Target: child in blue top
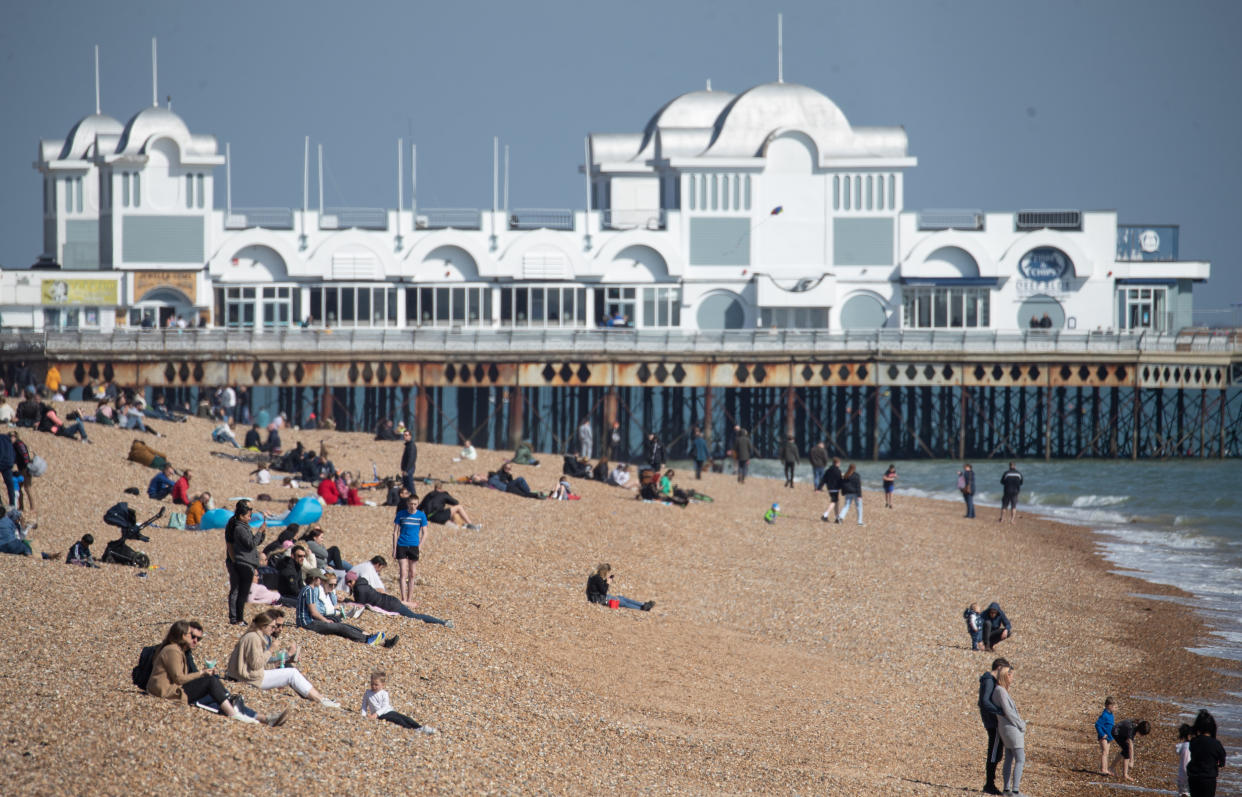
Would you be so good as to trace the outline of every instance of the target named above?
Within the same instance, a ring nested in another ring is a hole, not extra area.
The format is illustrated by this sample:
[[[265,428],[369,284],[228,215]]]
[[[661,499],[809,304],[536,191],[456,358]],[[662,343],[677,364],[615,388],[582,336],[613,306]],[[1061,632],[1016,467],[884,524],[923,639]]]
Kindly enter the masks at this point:
[[[397,510],[394,520],[393,545],[393,556],[397,560],[399,568],[398,586],[400,600],[404,603],[409,603],[412,599],[412,587],[417,575],[417,563],[420,557],[421,536],[428,523],[428,519],[425,514],[417,509],[418,499],[412,495],[406,499],[405,507]]]
[[[963,617],[966,623],[967,630],[971,640],[971,650],[978,651],[982,638],[982,630],[981,615],[978,602],[971,604],[963,613]]]
[[[1113,774],[1109,768],[1109,760],[1110,744],[1113,740],[1113,732],[1115,724],[1113,709],[1116,701],[1109,695],[1105,701],[1105,707],[1096,722],[1095,727],[1101,751],[1101,767],[1099,774],[1111,776]]]

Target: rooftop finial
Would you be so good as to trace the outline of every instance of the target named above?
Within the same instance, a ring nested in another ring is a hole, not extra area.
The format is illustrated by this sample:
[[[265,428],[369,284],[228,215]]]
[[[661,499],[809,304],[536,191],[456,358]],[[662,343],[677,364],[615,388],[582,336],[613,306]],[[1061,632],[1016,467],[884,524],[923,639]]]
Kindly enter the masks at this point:
[[[778,13],[778,83],[783,83],[783,14]]]
[[[99,46],[95,44],[94,48],[95,70],[95,112],[97,116],[101,113],[100,92],[99,57]]]
[[[152,79],[153,83],[152,88],[152,103],[153,107],[158,107],[158,98],[157,48],[157,40],[153,36],[152,43]]]

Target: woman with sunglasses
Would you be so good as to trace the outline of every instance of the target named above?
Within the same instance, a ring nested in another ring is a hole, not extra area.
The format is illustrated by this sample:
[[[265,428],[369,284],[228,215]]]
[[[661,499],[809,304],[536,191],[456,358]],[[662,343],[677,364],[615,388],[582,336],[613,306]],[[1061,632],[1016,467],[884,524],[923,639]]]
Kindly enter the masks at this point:
[[[225,716],[245,723],[258,724],[259,720],[238,710],[230,701],[228,692],[213,667],[196,673],[188,671],[187,658],[204,636],[201,624],[180,620],[173,623],[159,647],[147,685],[147,691],[154,696],[174,700],[183,700],[192,705],[209,697]],[[274,726],[283,724],[289,712],[285,710],[268,716],[262,723]]]
[[[285,613],[278,608],[255,614],[249,627],[231,653],[228,665],[228,677],[233,680],[245,682],[262,690],[267,690],[289,686],[303,698],[316,701],[328,708],[339,708],[340,704],[325,697],[294,667],[284,667],[286,661],[296,661],[297,651],[295,644],[288,655],[283,650],[273,657],[269,653],[274,641],[278,637],[285,623]],[[265,669],[271,663],[281,665],[275,669]]]

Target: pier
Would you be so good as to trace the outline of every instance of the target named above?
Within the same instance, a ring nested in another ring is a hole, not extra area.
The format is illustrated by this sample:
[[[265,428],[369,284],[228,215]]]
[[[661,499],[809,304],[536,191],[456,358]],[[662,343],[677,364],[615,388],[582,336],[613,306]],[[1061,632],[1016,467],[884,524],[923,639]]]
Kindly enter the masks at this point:
[[[885,330],[859,332],[785,331],[482,330],[458,329],[333,330],[292,328],[276,331],[223,329],[13,332],[0,334],[0,357],[5,365],[22,360],[38,375],[55,362],[66,386],[106,382],[164,392],[176,403],[194,406],[206,392],[226,383],[251,387],[253,407],[286,412],[292,424],[304,424],[312,411],[343,429],[370,429],[383,417],[406,421],[423,441],[507,448],[524,438],[543,451],[574,452],[579,421],[589,417],[595,430],[596,455],[637,457],[648,432],[658,434],[672,458],[684,458],[690,428],[703,427],[714,456],[725,456],[735,424],[750,429],[759,456],[774,457],[784,435],[792,434],[803,454],[822,439],[832,453],[850,459],[955,458],[959,459],[1236,457],[1242,454],[1242,336],[1230,331],[1172,334],[1042,331],[1017,332]],[[601,450],[615,421],[621,425],[622,451]]]

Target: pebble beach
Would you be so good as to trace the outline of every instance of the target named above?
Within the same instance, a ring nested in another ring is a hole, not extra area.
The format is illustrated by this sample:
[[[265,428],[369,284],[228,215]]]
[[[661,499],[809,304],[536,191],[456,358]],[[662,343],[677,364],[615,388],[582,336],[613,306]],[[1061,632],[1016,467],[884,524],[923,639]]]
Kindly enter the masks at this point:
[[[1172,701],[1219,693],[1222,676],[1185,649],[1204,633],[1200,619],[1170,598],[1179,592],[1110,571],[1089,531],[1021,514],[1016,525],[999,525],[991,507],[966,521],[960,504],[898,495],[890,511],[878,491],[864,491],[866,525],[821,523],[827,497],[804,484],[788,490],[777,480],[678,472],[674,482],[714,498],[682,508],[637,501],[631,491],[573,478],[579,502],[535,501],[467,485],[448,486],[483,530],[432,526],[421,548],[419,610],[455,621],[452,629],[367,612],[355,624],[402,637],[391,650],[289,628],[282,639],[302,646],[301,671],[342,709],[329,709],[281,692],[233,685],[260,714],[290,705],[294,710],[283,728],[245,725],[139,691],[129,680],[140,647],[158,642],[174,619],[198,619],[207,632],[195,658],[225,660],[242,630],[227,623],[223,533],[147,528],[152,569],[66,567],[62,555],[86,531],[95,535],[95,556],[119,533],[101,522],[107,507],[126,499],[142,521],[162,505],[145,497],[152,470],[125,458],[137,438],[194,472],[191,493],[210,489],[218,507],[266,492],[276,501],[254,505],[269,514],[313,490],[247,482],[255,465],[214,455],[238,452],[209,441],[211,422],[190,417],[186,423],[151,422],[165,437],[87,424],[92,445],[21,429],[23,440],[52,466],[34,485],[36,550],[61,553],[60,561],[0,555],[0,765],[9,776],[5,791],[26,794],[388,794],[418,790],[451,793],[607,793],[926,795],[977,793],[982,786],[984,737],[975,702],[978,679],[994,655],[971,651],[961,612],[971,601],[1001,603],[1016,632],[995,650],[1018,668],[1013,697],[1028,724],[1024,795],[1119,794],[1101,782],[1093,724],[1107,694],[1119,699],[1118,718],[1147,717],[1156,729],[1137,743],[1136,785],[1172,789],[1178,708]],[[392,507],[328,507],[319,524],[351,563],[391,553]],[[373,441],[370,434],[285,429],[283,444],[326,445],[338,470],[395,475],[402,443]],[[371,671],[386,670],[393,708],[441,731],[429,737],[360,717],[359,702]],[[457,448],[419,444],[418,473],[448,479],[496,469],[511,452],[480,451],[477,462],[453,462]],[[586,576],[601,562],[611,563],[620,595],[657,602],[652,612],[610,610],[585,601]],[[548,453],[539,467],[515,466],[535,490],[550,491],[560,474],[561,457]],[[776,500],[783,516],[768,526],[762,514]],[[395,563],[383,575],[395,591]],[[362,497],[383,504],[377,490]]]

